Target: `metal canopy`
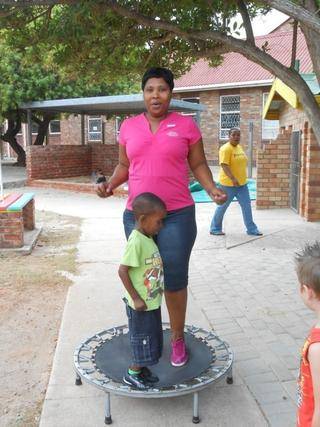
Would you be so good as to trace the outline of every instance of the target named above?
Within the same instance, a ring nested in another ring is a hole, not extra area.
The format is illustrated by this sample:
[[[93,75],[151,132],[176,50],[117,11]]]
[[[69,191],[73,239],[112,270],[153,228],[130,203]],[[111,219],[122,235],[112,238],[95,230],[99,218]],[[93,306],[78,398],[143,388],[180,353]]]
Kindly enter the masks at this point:
[[[21,104],[20,108],[23,110],[29,110],[41,112],[66,113],[80,114],[97,115],[130,114],[140,113],[146,110],[145,108],[142,94],[136,94],[134,95],[128,95],[106,96],[97,97],[77,98],[30,102]],[[206,109],[205,105],[180,100],[172,98],[169,109],[172,111],[187,112],[200,112]]]

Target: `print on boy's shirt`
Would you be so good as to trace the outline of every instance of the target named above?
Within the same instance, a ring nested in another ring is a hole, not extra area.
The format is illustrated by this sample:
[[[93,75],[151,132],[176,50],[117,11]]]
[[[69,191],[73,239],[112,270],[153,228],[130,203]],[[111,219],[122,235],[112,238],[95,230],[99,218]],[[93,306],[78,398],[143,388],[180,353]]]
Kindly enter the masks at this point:
[[[145,259],[145,265],[151,265],[151,268],[145,270],[143,277],[144,277],[144,284],[147,289],[147,300],[151,300],[158,296],[158,295],[162,295],[163,291],[163,278],[164,280],[163,274],[162,261],[159,252],[154,252],[151,258]]]

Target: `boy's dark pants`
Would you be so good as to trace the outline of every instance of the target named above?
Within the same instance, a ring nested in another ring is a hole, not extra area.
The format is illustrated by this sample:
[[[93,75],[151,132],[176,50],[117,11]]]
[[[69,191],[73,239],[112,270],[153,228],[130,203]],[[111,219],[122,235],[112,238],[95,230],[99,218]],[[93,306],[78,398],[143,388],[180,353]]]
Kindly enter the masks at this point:
[[[161,307],[155,310],[145,311],[136,311],[126,304],[126,308],[128,319],[129,331],[129,335],[132,357],[132,364],[142,367],[157,364],[162,354],[163,342],[163,337],[161,313]]]

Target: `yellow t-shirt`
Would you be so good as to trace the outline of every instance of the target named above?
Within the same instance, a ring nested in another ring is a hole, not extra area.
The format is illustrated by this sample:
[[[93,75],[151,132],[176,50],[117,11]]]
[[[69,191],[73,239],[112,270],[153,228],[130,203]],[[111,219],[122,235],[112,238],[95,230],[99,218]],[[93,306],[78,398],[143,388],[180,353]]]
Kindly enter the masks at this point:
[[[232,173],[239,183],[239,185],[245,185],[247,182],[247,157],[241,145],[233,146],[229,141],[220,148],[219,153],[219,162],[220,166],[223,163],[228,165]],[[226,175],[222,167],[220,167],[219,176],[219,180],[220,184],[227,186],[233,186],[232,180]]]

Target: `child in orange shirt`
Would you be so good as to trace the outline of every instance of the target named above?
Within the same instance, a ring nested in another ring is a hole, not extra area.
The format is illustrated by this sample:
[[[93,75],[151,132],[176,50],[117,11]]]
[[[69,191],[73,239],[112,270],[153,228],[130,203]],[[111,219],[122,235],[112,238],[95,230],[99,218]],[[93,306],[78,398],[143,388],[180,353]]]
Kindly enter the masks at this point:
[[[297,423],[297,427],[320,427],[320,242],[316,242],[312,245],[307,245],[301,252],[296,255],[296,269],[300,285],[300,291],[301,297],[306,306],[316,313],[316,322],[311,330],[307,339],[302,349],[299,382],[298,416]]]

